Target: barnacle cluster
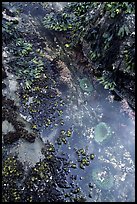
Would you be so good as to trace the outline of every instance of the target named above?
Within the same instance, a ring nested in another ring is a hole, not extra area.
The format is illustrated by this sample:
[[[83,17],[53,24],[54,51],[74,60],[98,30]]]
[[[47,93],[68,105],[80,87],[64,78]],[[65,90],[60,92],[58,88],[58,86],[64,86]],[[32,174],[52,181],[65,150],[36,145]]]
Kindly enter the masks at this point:
[[[12,202],[10,201],[16,202],[20,202],[21,200],[21,192],[18,188],[18,184],[21,180],[23,177],[23,169],[22,165],[17,159],[15,156],[9,156],[3,161],[2,168],[2,201],[5,202]]]
[[[20,162],[19,162],[15,156],[9,156],[8,158],[3,161],[3,167],[2,176],[10,178],[17,178],[21,176],[22,174],[22,166]]]

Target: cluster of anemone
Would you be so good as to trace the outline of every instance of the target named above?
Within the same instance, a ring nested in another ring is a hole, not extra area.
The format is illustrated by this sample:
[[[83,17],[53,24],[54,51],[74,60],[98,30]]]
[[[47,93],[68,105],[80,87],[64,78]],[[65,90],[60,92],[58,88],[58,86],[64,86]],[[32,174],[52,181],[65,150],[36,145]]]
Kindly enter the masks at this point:
[[[109,138],[110,138],[110,137],[112,133],[110,128],[106,123],[102,122],[98,123],[100,124],[97,124],[94,130],[94,138],[97,143],[101,143],[105,141]]]
[[[109,169],[107,168],[96,168],[92,170],[92,177],[93,181],[98,187],[102,189],[107,190],[112,188],[114,184],[114,178]]]
[[[81,89],[86,92],[92,92],[93,91],[93,87],[89,80],[86,78],[81,79],[79,80]]]

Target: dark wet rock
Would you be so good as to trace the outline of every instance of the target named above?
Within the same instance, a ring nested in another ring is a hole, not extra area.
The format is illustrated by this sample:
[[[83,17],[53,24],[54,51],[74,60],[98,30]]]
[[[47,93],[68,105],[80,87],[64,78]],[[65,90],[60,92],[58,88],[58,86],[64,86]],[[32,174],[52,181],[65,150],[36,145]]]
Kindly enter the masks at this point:
[[[15,105],[13,100],[9,99],[8,99],[5,97],[2,98],[2,103],[3,107],[4,107],[10,110],[17,111],[18,107]]]
[[[9,133],[6,135],[4,135],[4,143],[6,144],[10,144],[18,140],[19,138],[23,138],[30,142],[34,142],[36,137],[36,134],[32,133],[29,133],[25,128],[25,124],[23,122],[19,121],[17,121],[17,113],[18,107],[15,105],[13,100],[7,99],[7,98],[3,96],[2,99],[2,106],[3,104],[2,111],[2,120],[8,120],[14,127],[16,131],[16,133]]]
[[[93,188],[93,184],[91,183],[89,183],[89,187],[92,188]]]
[[[6,88],[6,84],[4,83],[2,83],[2,89]]]
[[[26,134],[28,132],[22,128],[26,127],[25,126],[25,124],[23,124],[23,123],[19,121],[14,121],[16,122],[12,122],[14,123],[14,128],[15,126],[16,131],[22,131],[23,133],[23,129],[24,130]]]
[[[6,72],[2,69],[2,79],[5,79],[7,76]]]
[[[10,132],[8,133],[3,135],[3,138],[4,144],[12,144],[12,143],[17,141],[20,137],[20,135],[19,135],[15,132]]]
[[[3,107],[2,110],[2,118],[3,122],[5,120],[7,120],[12,123],[16,118],[17,117],[17,113],[15,111],[11,110],[9,110],[5,107]],[[12,117],[11,118],[11,116],[12,116]]]
[[[32,143],[35,141],[36,135],[37,134],[32,133],[28,133],[24,135],[23,134],[23,138]]]
[[[17,132],[20,136],[22,138],[28,141],[29,142],[33,143],[35,141],[36,135],[37,134],[31,133],[29,133],[25,128],[24,130],[25,124],[21,123],[23,122],[15,121],[14,124],[14,126]]]
[[[2,2],[2,11],[4,11],[5,9],[6,14],[12,17],[15,17],[16,15],[15,9],[14,9],[10,7],[10,3],[8,2]]]
[[[17,112],[18,108],[14,103],[15,102],[11,100],[6,98],[5,96],[2,96],[2,120],[7,120],[12,123],[12,122],[16,120],[17,115],[16,110]]]
[[[122,99],[114,90],[110,92],[114,95],[114,100],[119,101],[123,100]]]

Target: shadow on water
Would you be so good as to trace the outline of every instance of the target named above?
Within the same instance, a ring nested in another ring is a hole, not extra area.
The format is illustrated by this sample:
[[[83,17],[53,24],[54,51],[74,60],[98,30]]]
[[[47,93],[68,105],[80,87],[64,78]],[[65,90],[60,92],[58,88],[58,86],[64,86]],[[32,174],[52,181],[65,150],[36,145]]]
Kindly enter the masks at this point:
[[[76,177],[77,182],[84,193],[87,197],[87,201],[92,202],[98,201],[101,202],[109,201],[107,202],[119,201],[121,202],[134,201],[134,158],[135,160],[134,137],[135,133],[134,128],[135,126],[134,121],[123,108],[121,101],[115,100],[110,92],[97,83],[94,86],[94,90],[90,93],[83,91],[79,84],[74,82],[78,80],[77,78],[73,78],[71,88],[65,83],[57,79],[57,86],[58,90],[61,94],[61,98],[58,98],[58,102],[62,98],[65,104],[62,108],[63,113],[59,116],[55,113],[54,117],[57,117],[56,126],[51,126],[45,127],[42,117],[44,117],[41,112],[40,120],[37,114],[35,120],[36,125],[42,123],[38,130],[44,142],[48,141],[54,143],[58,156],[64,153],[77,167],[70,170]],[[30,6],[24,8],[24,14],[28,15],[29,13],[34,17],[43,18],[45,11],[40,4],[34,7],[30,2]],[[99,142],[102,133],[100,129],[95,136],[95,128],[99,123],[104,122],[109,129],[108,138],[103,140],[103,142]],[[90,163],[82,168],[81,160],[84,158],[82,154],[78,155],[77,150],[81,149],[85,149],[87,156],[94,153],[95,157]],[[58,139],[61,131],[66,132],[71,129],[71,135],[65,136],[63,141]],[[45,31],[44,35],[53,42],[54,36],[50,37],[50,32]],[[63,120],[63,123],[58,123],[59,120]],[[41,103],[42,110],[45,106]],[[97,175],[97,169],[101,171]],[[51,67],[52,72],[54,73],[53,67]],[[131,110],[129,106],[127,110]],[[84,74],[81,79],[85,77]],[[76,85],[78,89],[75,89]],[[98,140],[95,138],[98,137]]]

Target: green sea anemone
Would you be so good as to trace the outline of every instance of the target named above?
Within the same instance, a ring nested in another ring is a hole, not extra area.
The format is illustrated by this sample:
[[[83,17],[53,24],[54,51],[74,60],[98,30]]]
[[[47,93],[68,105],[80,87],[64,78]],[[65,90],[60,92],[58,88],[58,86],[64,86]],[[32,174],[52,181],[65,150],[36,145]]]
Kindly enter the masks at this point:
[[[107,190],[113,187],[114,182],[114,178],[109,169],[105,167],[106,168],[101,168],[103,169],[99,168],[93,169],[92,173],[92,177],[94,182],[98,187],[102,189]]]
[[[103,122],[100,122],[95,128],[94,135],[96,136],[94,137],[96,142],[101,143],[105,140],[109,138],[111,135],[111,131],[109,126],[107,126],[107,124]]]
[[[88,92],[92,92],[93,91],[93,87],[89,80],[86,78],[82,78],[84,79],[79,80],[81,89],[84,91]]]

